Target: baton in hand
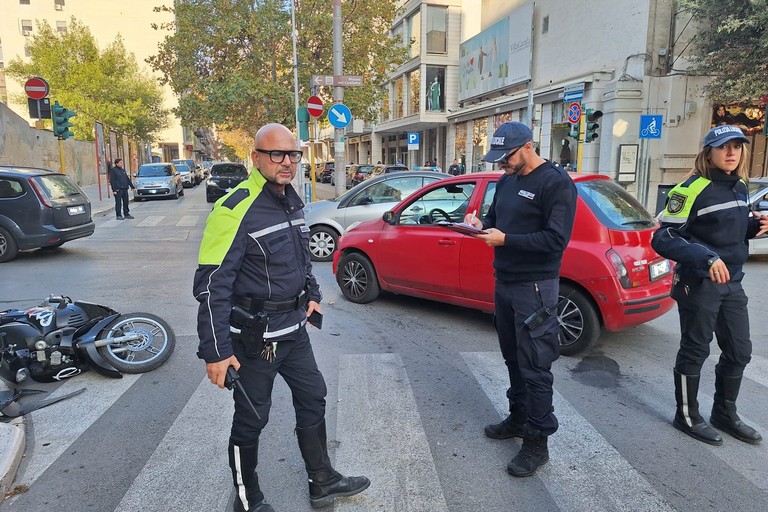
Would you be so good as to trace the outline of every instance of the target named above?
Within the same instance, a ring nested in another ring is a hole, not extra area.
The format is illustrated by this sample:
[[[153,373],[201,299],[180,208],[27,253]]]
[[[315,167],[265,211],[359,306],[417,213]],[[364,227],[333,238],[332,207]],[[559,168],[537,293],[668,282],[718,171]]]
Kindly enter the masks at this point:
[[[261,417],[244,388],[241,382],[239,382],[240,376],[233,366],[229,366],[227,370],[224,385],[231,390],[235,388],[241,393],[259,420],[261,420]]]

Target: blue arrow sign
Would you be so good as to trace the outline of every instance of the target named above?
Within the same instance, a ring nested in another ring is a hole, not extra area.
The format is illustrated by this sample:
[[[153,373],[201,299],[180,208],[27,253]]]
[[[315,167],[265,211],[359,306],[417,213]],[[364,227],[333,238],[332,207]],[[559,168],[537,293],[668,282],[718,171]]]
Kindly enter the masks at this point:
[[[340,103],[332,106],[328,111],[328,119],[332,126],[336,128],[344,128],[352,122],[351,110],[345,105]]]

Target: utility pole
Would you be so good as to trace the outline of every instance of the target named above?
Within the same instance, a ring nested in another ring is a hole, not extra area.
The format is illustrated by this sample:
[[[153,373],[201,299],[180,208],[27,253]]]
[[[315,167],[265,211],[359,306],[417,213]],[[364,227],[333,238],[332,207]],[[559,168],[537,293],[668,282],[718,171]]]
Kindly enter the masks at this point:
[[[294,0],[291,0],[291,12],[292,34],[293,65],[294,85],[295,119],[296,123],[295,127],[297,140],[297,149],[301,149],[301,144],[299,132],[299,95],[298,72],[297,39],[297,32],[295,18],[295,12],[296,4]],[[298,165],[297,180],[298,189],[300,196],[304,195],[303,179],[304,179],[302,166],[301,163]]]
[[[341,195],[346,189],[346,180],[345,143],[344,138],[345,128],[334,128],[334,170],[336,194]],[[343,75],[342,29],[341,0],[333,0],[333,75],[338,76]],[[343,103],[344,87],[340,86],[334,86],[334,101],[337,103]]]

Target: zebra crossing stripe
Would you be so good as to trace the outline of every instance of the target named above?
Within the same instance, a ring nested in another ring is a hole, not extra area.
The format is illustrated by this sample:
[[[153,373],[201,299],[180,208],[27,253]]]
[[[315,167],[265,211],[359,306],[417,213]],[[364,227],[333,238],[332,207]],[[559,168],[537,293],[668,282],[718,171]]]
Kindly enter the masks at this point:
[[[164,215],[160,216],[149,216],[145,218],[139,223],[135,226],[140,227],[154,227],[158,225],[165,217]]]
[[[132,512],[138,510],[157,510],[157,504],[163,502],[163,510],[194,511],[226,511],[232,488],[232,478],[226,460],[233,409],[231,393],[212,385],[206,376],[201,382],[117,507],[115,512]],[[196,482],[204,487],[192,489]]]
[[[29,417],[34,426],[34,445],[30,446],[27,438],[27,463],[22,475],[17,476],[16,482],[31,485],[81,435],[111,407],[113,403],[135,383],[139,375],[125,374],[122,379],[107,379],[92,372],[77,376],[67,381],[52,394],[52,398],[66,394],[85,387],[85,392],[75,397],[59,402],[54,406],[40,409],[31,413]]]
[[[550,462],[539,469],[536,474],[541,480],[561,510],[590,512],[600,510],[661,512],[674,510],[642,475],[630,465],[603,436],[588,423],[556,390],[553,397],[555,410],[561,427],[549,440]],[[495,352],[473,352],[460,354],[500,415],[504,417],[510,412],[505,392],[509,385],[508,371],[500,354]]]
[[[365,510],[393,511],[398,510],[418,510],[441,512],[448,510],[409,379],[400,354],[342,354],[339,365],[337,436],[340,444],[335,453],[336,467],[346,475],[367,475],[372,481],[371,487],[359,496],[336,501],[334,511],[359,511],[364,503]],[[371,425],[386,425],[386,435],[381,435],[381,428],[371,428]],[[393,442],[392,433],[397,436],[397,442]]]
[[[196,226],[199,218],[199,216],[193,215],[184,215],[176,224],[176,226],[181,227],[192,227]]]

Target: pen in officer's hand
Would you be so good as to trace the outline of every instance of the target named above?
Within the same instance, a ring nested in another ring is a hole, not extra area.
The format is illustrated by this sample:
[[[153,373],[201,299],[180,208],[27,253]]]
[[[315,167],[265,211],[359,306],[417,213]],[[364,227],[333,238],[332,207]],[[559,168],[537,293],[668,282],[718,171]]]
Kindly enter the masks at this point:
[[[469,224],[473,224],[473,223],[475,219],[476,214],[476,210],[472,210],[474,211],[470,214]]]

